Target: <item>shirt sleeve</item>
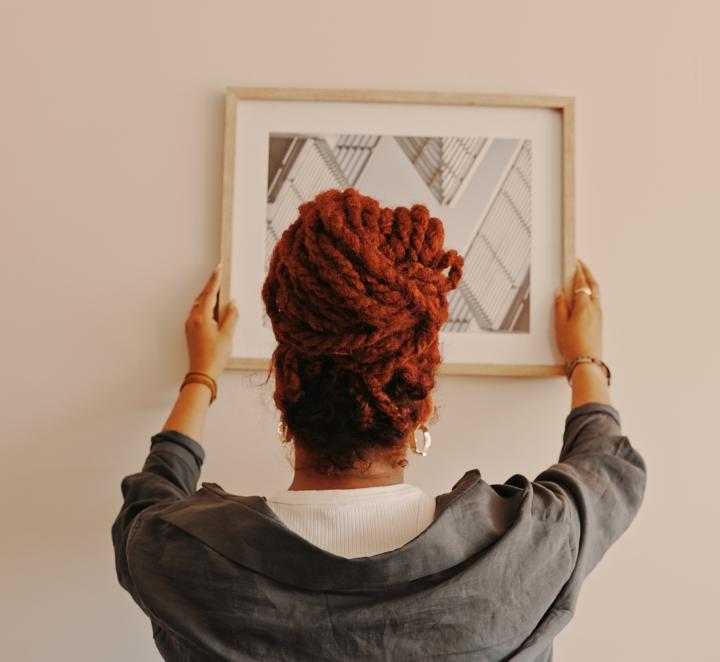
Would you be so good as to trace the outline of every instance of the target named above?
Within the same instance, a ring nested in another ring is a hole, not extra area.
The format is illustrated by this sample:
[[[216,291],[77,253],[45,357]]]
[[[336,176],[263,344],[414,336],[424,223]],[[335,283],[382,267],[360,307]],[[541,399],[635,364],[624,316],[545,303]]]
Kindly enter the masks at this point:
[[[630,525],[643,501],[646,484],[646,465],[643,458],[622,433],[619,413],[613,406],[596,403],[587,403],[572,410],[566,419],[563,443],[558,462],[539,474],[533,484],[536,490],[546,490],[562,502],[564,512],[570,518],[576,562],[572,575],[558,597],[557,606],[572,611],[578,596],[580,585],[610,547]]]
[[[149,452],[141,471],[125,476],[121,482],[123,504],[111,527],[111,533],[115,554],[116,570],[119,582],[137,602],[136,592],[127,562],[126,553],[131,540],[134,527],[140,520],[140,515],[153,506],[160,504],[164,505],[190,497],[196,492],[201,469],[205,456],[204,450],[200,444],[190,437],[174,430],[166,430],[152,436]]]

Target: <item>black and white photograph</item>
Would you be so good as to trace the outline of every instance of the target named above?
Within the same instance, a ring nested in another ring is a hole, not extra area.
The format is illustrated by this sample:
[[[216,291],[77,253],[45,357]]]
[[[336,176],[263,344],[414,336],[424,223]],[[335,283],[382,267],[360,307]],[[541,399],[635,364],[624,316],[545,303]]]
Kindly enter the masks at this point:
[[[488,332],[528,333],[531,324],[529,307],[532,206],[532,141],[528,139],[463,136],[441,136],[293,134],[272,133],[268,145],[269,157],[265,254],[267,267],[273,248],[285,229],[297,218],[298,206],[324,189],[353,187],[372,197],[386,182],[392,182],[391,200],[406,197],[426,205],[432,215],[442,218],[446,231],[465,259],[465,273],[459,288],[448,294],[449,318],[442,330],[459,333]],[[263,312],[263,325],[270,323]]]
[[[251,369],[266,365],[275,342],[271,321],[259,292],[267,275],[273,251],[285,231],[299,218],[299,206],[325,191],[353,189],[376,200],[382,209],[421,205],[443,225],[445,243],[464,258],[463,275],[457,287],[447,293],[448,316],[439,329],[439,346],[444,360],[439,370],[446,373],[521,376],[561,374],[561,358],[549,337],[553,291],[566,283],[574,261],[573,154],[573,99],[479,94],[413,94],[361,90],[228,88],[226,97],[223,216],[221,246],[227,268],[221,298],[235,298],[242,313],[235,333],[230,368]]]

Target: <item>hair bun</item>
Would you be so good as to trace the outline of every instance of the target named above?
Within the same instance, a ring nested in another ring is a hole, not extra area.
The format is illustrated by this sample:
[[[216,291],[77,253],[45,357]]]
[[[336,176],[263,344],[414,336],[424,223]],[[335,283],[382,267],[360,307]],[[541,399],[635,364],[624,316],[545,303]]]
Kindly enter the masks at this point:
[[[441,220],[431,217],[425,205],[415,204],[411,207],[381,208],[375,199],[361,194],[354,188],[327,190],[299,206],[300,215],[285,231],[274,249],[262,295],[277,340],[307,355],[352,356],[358,363],[374,363],[392,356],[404,356],[423,351],[448,318],[446,293],[457,286],[462,274],[463,257],[454,250],[443,251],[444,231]],[[450,266],[448,276],[441,272]]]

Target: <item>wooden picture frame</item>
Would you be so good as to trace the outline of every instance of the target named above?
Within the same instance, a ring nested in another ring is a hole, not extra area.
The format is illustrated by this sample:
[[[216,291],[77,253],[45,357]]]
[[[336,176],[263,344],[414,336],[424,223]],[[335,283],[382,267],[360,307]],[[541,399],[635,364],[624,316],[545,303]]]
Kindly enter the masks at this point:
[[[568,294],[575,265],[574,228],[575,186],[574,178],[575,122],[574,96],[513,95],[459,92],[399,91],[364,89],[286,88],[250,87],[227,87],[225,97],[225,125],[222,193],[221,260],[224,266],[219,298],[220,307],[224,308],[231,295],[233,276],[234,215],[237,202],[236,190],[239,178],[236,157],[238,104],[247,101],[276,102],[311,102],[393,104],[417,104],[441,107],[458,106],[471,108],[528,109],[552,110],[552,116],[560,119],[559,142],[557,149],[559,196],[557,207],[559,215],[556,238],[560,257],[559,274],[554,287],[562,285]],[[525,362],[482,362],[445,361],[442,338],[441,351],[444,360],[437,371],[441,374],[534,377],[549,377],[565,375],[560,354],[554,348],[552,358],[541,363]],[[270,353],[265,356],[231,356],[227,368],[267,372],[269,367]],[[234,295],[243,318],[243,298]],[[260,288],[256,283],[251,295],[260,298]],[[392,206],[405,203],[395,200]],[[554,336],[549,340],[554,347]]]

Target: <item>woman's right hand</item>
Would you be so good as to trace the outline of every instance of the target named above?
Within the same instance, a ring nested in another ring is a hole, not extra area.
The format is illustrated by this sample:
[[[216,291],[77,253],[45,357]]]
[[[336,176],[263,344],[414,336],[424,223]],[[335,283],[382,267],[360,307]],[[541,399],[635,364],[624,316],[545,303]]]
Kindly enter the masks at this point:
[[[558,348],[565,361],[569,362],[581,355],[588,355],[602,360],[602,313],[599,287],[587,266],[578,259],[574,276],[572,301],[568,302],[561,288],[555,292],[555,329]],[[582,292],[574,292],[580,288],[590,288],[592,295]]]

